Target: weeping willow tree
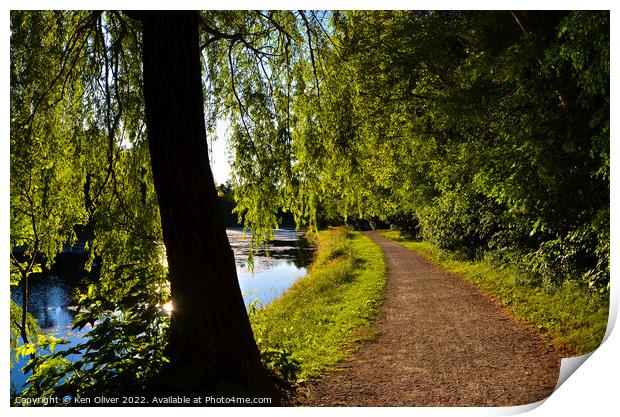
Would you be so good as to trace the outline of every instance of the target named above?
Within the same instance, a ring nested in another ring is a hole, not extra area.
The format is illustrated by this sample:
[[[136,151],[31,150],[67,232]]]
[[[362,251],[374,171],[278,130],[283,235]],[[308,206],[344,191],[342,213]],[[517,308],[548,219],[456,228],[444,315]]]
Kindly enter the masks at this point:
[[[34,395],[60,391],[78,395],[80,390],[97,389],[116,366],[116,377],[123,378],[122,362],[136,355],[135,349],[145,349],[135,370],[125,369],[125,373],[147,374],[152,367],[148,361],[166,346],[154,338],[130,345],[121,343],[142,334],[161,333],[167,319],[155,308],[169,297],[165,272],[160,261],[162,250],[158,209],[152,183],[144,135],[138,33],[115,14],[84,12],[16,12],[11,13],[11,249],[12,280],[19,280],[24,288],[23,316],[27,313],[28,279],[42,267],[47,269],[65,244],[75,242],[77,229],[87,230],[90,237],[88,244],[90,258],[85,267],[91,271],[78,297],[81,314],[76,317],[76,327],[102,321],[91,333],[90,345],[77,347],[62,354],[35,357],[26,367],[34,373],[27,391]],[[36,343],[23,337],[22,352],[34,352],[37,348],[53,350],[57,341],[37,338]],[[82,360],[72,363],[66,357],[77,352],[83,353]],[[110,362],[109,368],[100,366],[106,355]],[[87,367],[98,370],[92,374],[80,372]],[[62,386],[57,383],[66,375],[71,375]]]
[[[22,335],[21,355],[49,350],[51,354],[34,356],[23,371],[33,371],[24,394],[89,396],[115,392],[272,393],[272,382],[263,369],[244,306],[209,164],[207,134],[212,134],[217,118],[229,118],[233,126],[232,143],[236,153],[234,170],[239,213],[252,232],[253,246],[266,241],[278,223],[278,207],[294,210],[299,221],[312,218],[314,207],[293,198],[292,188],[304,189],[294,178],[291,131],[294,99],[318,94],[316,55],[324,14],[297,12],[24,12],[11,12],[11,281],[24,287],[23,314],[28,312],[28,279],[42,267],[47,268],[66,243],[75,241],[78,227],[88,232],[88,275],[75,296],[80,310],[73,327],[90,329],[87,342],[54,354],[55,340],[28,338],[28,319],[13,323]],[[173,308],[170,318],[162,306],[171,300]],[[79,352],[81,359],[72,362],[67,358]],[[314,87],[304,88],[309,79]]]

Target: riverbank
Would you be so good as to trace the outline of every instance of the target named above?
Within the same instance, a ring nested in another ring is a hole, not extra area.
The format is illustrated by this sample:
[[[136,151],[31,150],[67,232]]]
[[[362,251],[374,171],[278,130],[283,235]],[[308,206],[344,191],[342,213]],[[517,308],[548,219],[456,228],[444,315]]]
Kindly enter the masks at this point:
[[[567,353],[563,356],[581,355],[596,349],[601,343],[607,325],[609,302],[608,296],[588,291],[571,282],[556,286],[539,287],[528,284],[527,280],[520,278],[520,273],[512,268],[501,268],[484,261],[473,262],[467,261],[460,261],[441,251],[430,243],[406,240],[397,231],[383,231],[382,235],[429,259],[433,263],[442,267],[449,271],[460,275],[497,301],[515,317],[522,322],[530,326],[544,336],[548,341]]]
[[[306,276],[298,281],[282,296],[261,309],[250,311],[250,318],[255,336],[265,363],[281,378],[295,385],[317,377],[326,371],[334,368],[337,363],[349,355],[359,342],[373,339],[377,335],[371,326],[379,313],[386,279],[386,266],[381,249],[361,233],[348,231],[344,228],[334,228],[319,232],[316,256]]]
[[[248,255],[250,251],[250,241],[241,228],[227,228],[226,233],[235,258],[236,270],[245,304],[266,304],[286,291],[293,282],[306,275],[306,268],[314,255],[314,246],[308,243],[303,234],[292,229],[275,229],[273,239],[269,243],[269,257],[261,247],[255,252],[253,270],[248,264]],[[84,265],[66,264],[59,268],[55,268],[57,274],[48,273],[31,280],[29,291],[29,310],[42,332],[70,341],[67,345],[58,346],[57,351],[71,348],[88,340],[88,330],[82,331],[72,330],[72,323],[77,311],[71,294],[86,271],[81,272],[77,277],[62,272],[82,269]],[[11,327],[11,360],[15,363],[10,372],[11,389],[16,393],[22,390],[30,373],[23,374],[22,369],[27,363],[30,357],[15,358],[14,350],[22,341],[18,330]],[[11,298],[16,306],[21,306],[22,296],[22,287],[11,287]],[[81,354],[71,355],[74,361],[81,358]]]

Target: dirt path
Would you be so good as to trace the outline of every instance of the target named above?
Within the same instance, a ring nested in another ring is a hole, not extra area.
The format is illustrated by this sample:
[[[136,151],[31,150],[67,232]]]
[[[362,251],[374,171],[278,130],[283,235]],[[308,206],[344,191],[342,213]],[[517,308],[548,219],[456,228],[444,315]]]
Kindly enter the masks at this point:
[[[339,369],[318,382],[308,386],[307,391],[296,399],[298,405],[321,406],[502,406],[532,403],[547,397],[552,392],[559,374],[560,356],[537,336],[511,317],[493,301],[463,279],[433,265],[424,258],[374,232],[368,232],[367,236],[380,245],[384,252],[389,271],[382,317],[378,324],[381,334],[376,341],[361,348],[349,359],[340,364]]]

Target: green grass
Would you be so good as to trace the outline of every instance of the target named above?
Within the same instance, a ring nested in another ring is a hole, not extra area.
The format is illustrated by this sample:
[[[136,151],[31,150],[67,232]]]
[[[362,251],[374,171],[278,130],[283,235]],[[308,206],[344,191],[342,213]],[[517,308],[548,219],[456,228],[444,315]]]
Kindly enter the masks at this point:
[[[332,368],[354,349],[356,342],[372,339],[375,335],[371,325],[379,313],[386,277],[386,267],[381,249],[361,233],[348,231],[342,227],[319,232],[317,253],[307,275],[298,281],[281,297],[263,308],[251,313],[250,317],[254,333],[265,363],[274,358],[264,353],[275,352],[279,354],[272,367],[280,368],[288,363],[289,359],[281,360],[283,355],[300,363],[294,383],[311,379]]]
[[[517,271],[508,267],[502,268],[485,261],[470,262],[457,260],[430,243],[405,240],[397,231],[386,231],[381,234],[426,257],[434,263],[452,272],[459,274],[497,300],[518,319],[536,329],[553,343],[566,346],[576,355],[584,354],[593,350],[600,345],[607,325],[609,300],[607,296],[593,293],[573,282],[566,282],[562,285],[556,286],[538,287],[528,283]]]

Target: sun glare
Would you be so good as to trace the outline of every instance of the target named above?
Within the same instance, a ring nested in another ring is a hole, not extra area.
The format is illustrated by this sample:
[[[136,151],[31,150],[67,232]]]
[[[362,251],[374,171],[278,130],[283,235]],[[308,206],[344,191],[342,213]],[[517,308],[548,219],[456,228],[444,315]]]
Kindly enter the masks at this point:
[[[162,305],[162,307],[167,313],[171,314],[173,310],[173,306],[172,301],[170,301]]]

